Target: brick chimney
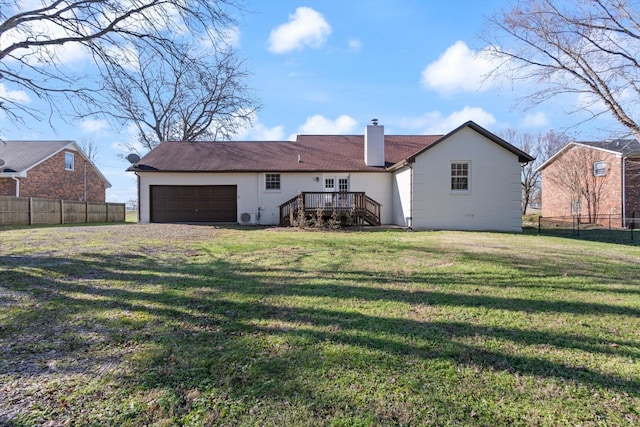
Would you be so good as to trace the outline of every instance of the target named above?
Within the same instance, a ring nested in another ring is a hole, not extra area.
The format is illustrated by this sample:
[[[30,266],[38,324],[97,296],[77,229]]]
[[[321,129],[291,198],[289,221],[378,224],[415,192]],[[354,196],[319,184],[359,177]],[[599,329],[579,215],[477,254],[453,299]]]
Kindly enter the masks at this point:
[[[372,119],[372,124],[366,126],[364,137],[364,161],[367,166],[385,166],[385,154],[384,131],[384,126],[378,124],[378,119]]]

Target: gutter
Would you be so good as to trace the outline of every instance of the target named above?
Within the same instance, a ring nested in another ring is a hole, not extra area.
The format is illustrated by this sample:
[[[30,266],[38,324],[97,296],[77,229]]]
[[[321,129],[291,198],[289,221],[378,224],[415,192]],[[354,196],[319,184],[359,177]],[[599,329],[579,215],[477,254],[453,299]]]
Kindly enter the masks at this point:
[[[405,159],[403,160],[398,162],[392,165],[385,169],[386,172],[393,172],[404,167],[411,167],[410,165],[414,163],[414,160]]]

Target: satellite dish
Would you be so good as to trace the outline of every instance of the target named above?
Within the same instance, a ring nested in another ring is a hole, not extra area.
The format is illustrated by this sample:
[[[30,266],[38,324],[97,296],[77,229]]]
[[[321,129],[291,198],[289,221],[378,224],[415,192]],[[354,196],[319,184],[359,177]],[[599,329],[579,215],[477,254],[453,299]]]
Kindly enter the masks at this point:
[[[2,159],[0,159],[0,166],[3,166],[5,163],[6,162]]]
[[[126,157],[128,161],[132,164],[135,164],[139,162],[140,160],[140,156],[134,153],[131,153]]]

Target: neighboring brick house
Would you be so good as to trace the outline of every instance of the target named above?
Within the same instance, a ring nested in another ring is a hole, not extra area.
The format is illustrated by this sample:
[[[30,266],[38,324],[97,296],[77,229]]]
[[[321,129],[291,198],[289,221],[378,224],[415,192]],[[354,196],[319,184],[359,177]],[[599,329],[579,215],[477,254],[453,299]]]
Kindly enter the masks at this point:
[[[582,221],[605,224],[612,217],[619,221],[623,218],[630,218],[634,213],[640,217],[640,143],[634,139],[615,139],[617,140],[571,142],[540,166],[542,185],[542,217],[554,217],[580,215]]]
[[[105,191],[112,185],[89,159],[79,146],[74,141],[0,141],[0,196],[29,197],[35,197],[96,202],[105,202]]]

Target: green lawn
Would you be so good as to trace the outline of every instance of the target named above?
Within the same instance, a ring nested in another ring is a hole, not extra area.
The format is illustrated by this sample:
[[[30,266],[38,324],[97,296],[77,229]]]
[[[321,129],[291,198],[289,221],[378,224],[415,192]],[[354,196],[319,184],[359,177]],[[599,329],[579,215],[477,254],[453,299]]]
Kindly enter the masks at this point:
[[[14,426],[55,425],[201,426],[206,425],[481,425],[638,425],[640,421],[640,247],[540,236],[491,233],[382,231],[376,232],[322,232],[251,228],[220,228],[205,226],[124,224],[95,227],[61,227],[0,231],[0,423]]]

